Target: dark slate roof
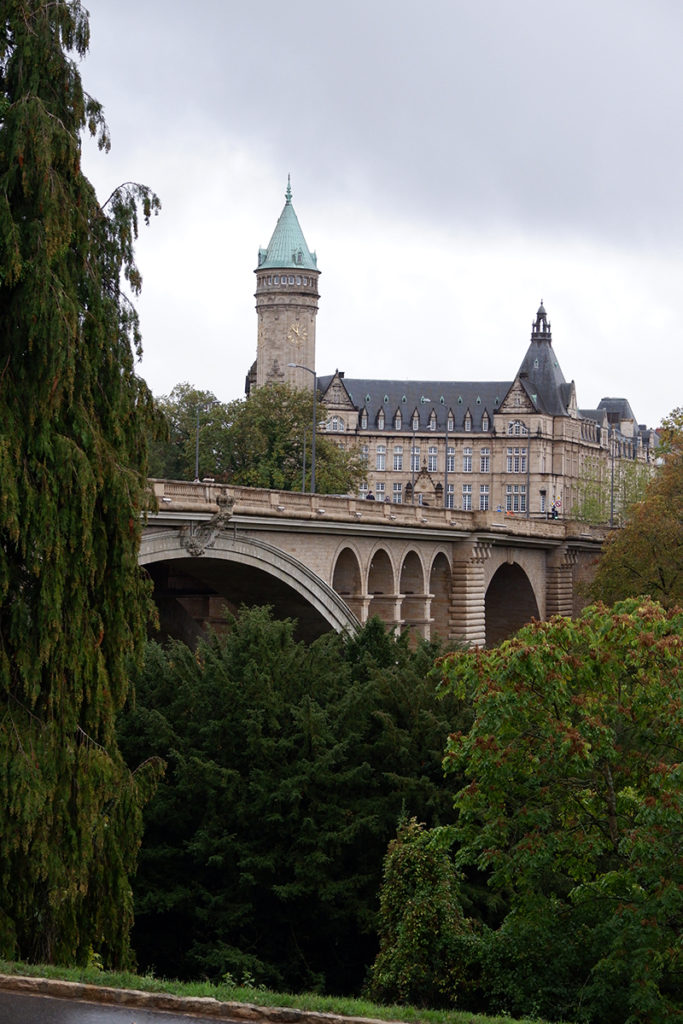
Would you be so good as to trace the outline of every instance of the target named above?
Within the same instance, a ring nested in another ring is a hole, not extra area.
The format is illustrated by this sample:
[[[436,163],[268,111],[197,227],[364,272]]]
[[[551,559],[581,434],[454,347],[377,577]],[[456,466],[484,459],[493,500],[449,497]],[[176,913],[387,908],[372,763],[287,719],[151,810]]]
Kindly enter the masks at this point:
[[[419,413],[421,430],[426,428],[432,409],[436,412],[437,430],[444,431],[449,410],[454,414],[454,430],[462,430],[466,412],[470,411],[473,431],[480,430],[483,413],[487,412],[491,421],[511,386],[512,381],[484,382],[379,380],[343,377],[342,381],[353,404],[360,411],[366,407],[368,414],[368,426],[373,427],[380,409],[384,410],[387,429],[393,429],[393,420],[397,409],[402,413],[402,430],[409,435],[412,430],[411,421],[415,408]],[[319,390],[324,396],[335,375],[318,376]]]
[[[636,418],[627,399],[623,398],[602,398],[598,406],[598,410],[605,410],[609,423],[616,423],[626,420],[631,420],[635,423],[637,422]]]
[[[555,416],[567,416],[571,385],[566,382],[552,347],[552,338],[550,324],[542,302],[532,326],[531,343],[519,369],[518,374],[527,393],[538,410],[544,413]]]

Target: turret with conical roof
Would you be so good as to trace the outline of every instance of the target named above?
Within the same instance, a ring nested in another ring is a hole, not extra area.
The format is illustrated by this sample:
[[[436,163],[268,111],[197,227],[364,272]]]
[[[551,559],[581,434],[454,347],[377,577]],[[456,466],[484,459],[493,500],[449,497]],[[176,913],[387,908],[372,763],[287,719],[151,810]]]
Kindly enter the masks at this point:
[[[517,375],[535,408],[540,412],[555,416],[569,416],[569,406],[572,393],[572,385],[566,382],[552,346],[551,325],[542,300],[535,319],[532,323],[531,342]]]
[[[255,385],[260,386],[275,382],[287,382],[303,388],[311,388],[312,376],[304,370],[288,365],[295,363],[315,371],[315,328],[318,305],[318,281],[317,256],[308,247],[292,203],[291,183],[288,177],[284,206],[267,248],[259,248],[257,274],[256,306],[258,321],[258,334]]]

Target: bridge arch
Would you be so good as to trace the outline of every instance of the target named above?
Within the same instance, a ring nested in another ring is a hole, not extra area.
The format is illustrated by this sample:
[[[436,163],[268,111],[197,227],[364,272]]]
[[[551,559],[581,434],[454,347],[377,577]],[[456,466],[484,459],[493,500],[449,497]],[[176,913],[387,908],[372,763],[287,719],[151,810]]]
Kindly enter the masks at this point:
[[[504,562],[494,573],[488,586],[485,597],[485,635],[487,648],[494,646],[510,636],[533,618],[540,619],[539,607],[530,578],[522,567],[516,562]]]
[[[429,589],[431,596],[431,612],[432,624],[430,633],[431,637],[438,636],[444,641],[451,636],[450,615],[450,605],[452,582],[452,576],[450,560],[444,551],[436,552],[431,564]]]
[[[395,569],[392,559],[384,547],[376,547],[369,560],[366,591],[369,597],[368,617],[377,615],[390,627],[399,624],[398,606],[400,603],[397,591]]]
[[[332,575],[332,587],[337,594],[341,596],[351,611],[358,619],[362,619],[363,597],[360,561],[358,554],[352,546],[344,544],[337,554]]]
[[[359,620],[340,595],[294,556],[264,541],[221,532],[202,553],[188,551],[187,536],[176,530],[144,532],[137,561],[147,568],[154,581],[156,602],[170,607],[182,592],[182,584],[174,589],[168,585],[173,578],[194,581],[201,596],[213,595],[223,599],[230,609],[243,604],[271,604],[277,616],[297,618],[299,625],[298,636],[308,640],[332,629],[354,631],[360,627]],[[192,607],[185,594],[184,614],[176,609],[176,624],[191,631]],[[195,637],[201,628],[195,627]]]
[[[401,609],[400,616],[405,629],[411,628],[423,636],[427,635],[430,616],[430,599],[425,586],[425,571],[422,560],[417,552],[411,549],[404,554],[401,567],[399,589],[401,595]]]

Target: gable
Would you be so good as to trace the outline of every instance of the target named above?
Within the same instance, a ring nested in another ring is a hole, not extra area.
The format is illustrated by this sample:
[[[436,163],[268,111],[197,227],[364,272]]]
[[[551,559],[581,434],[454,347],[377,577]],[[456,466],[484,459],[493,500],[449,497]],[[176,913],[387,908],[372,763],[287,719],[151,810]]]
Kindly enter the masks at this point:
[[[342,380],[338,373],[335,373],[327,389],[323,395],[322,400],[327,407],[331,409],[348,411],[351,410],[355,411],[356,408],[350,398]]]
[[[513,383],[497,411],[499,413],[507,413],[512,414],[521,413],[533,413],[535,409],[521,381],[517,378]]]

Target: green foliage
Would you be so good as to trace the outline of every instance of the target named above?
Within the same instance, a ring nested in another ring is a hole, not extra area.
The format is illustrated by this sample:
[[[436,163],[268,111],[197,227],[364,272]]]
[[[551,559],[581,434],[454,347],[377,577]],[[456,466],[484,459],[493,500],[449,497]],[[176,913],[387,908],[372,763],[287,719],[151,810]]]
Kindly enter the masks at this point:
[[[231,425],[228,441],[230,446],[231,478],[237,484],[286,490],[301,490],[303,481],[304,442],[306,446],[306,490],[310,489],[311,438],[312,432],[312,397],[310,393],[282,384],[275,384],[257,389],[245,400],[232,402],[229,407]],[[334,441],[320,433],[316,440],[316,491],[321,494],[354,492],[365,475],[365,466],[356,450],[340,449]],[[318,421],[322,418],[319,410]]]
[[[157,408],[166,427],[165,431],[155,430],[150,440],[149,472],[151,477],[182,480],[189,480],[195,477],[197,449],[197,438],[199,442],[199,480],[207,476],[222,480],[227,479],[229,471],[229,446],[227,442],[227,433],[231,423],[227,406],[219,402],[212,392],[194,389],[187,382],[175,386],[170,394],[157,399]]]
[[[158,207],[157,197],[141,186],[125,184],[102,207],[80,168],[82,131],[89,130],[107,149],[108,139],[99,104],[83,92],[77,65],[64,51],[83,56],[88,46],[88,20],[79,3],[62,0],[5,0],[0,21],[0,88],[3,101],[0,140],[0,683],[0,952],[52,961],[87,960],[91,952],[114,964],[127,961],[132,910],[129,877],[135,866],[143,806],[159,768],[152,763],[131,775],[118,752],[113,722],[129,691],[127,655],[142,648],[149,611],[149,594],[136,566],[141,514],[145,501],[145,426],[152,398],[133,370],[140,339],[136,312],[121,288],[121,277],[136,294],[141,279],[132,254],[139,207],[146,221]]]
[[[578,620],[556,619],[524,628],[511,640],[490,651],[455,653],[442,665],[447,688],[473,696],[475,719],[470,732],[452,734],[447,747],[447,768],[464,773],[469,781],[457,795],[457,864],[487,872],[490,887],[505,895],[509,909],[497,934],[487,938],[483,983],[509,1012],[539,1012],[547,1016],[601,1022],[669,1021],[681,1012],[681,926],[683,904],[681,736],[683,732],[683,612],[668,612],[650,601],[629,600],[608,611],[601,606],[587,608]]]
[[[437,1008],[455,1005],[466,980],[465,962],[471,945],[471,930],[462,913],[456,872],[448,852],[453,840],[453,830],[447,826],[427,831],[414,818],[401,821],[395,839],[390,843],[385,859],[379,918],[380,950],[372,968],[368,988],[371,998],[381,1002],[393,1001]]]
[[[580,521],[592,523],[620,523],[624,521],[633,505],[643,498],[651,478],[651,467],[644,463],[627,459],[616,459],[613,464],[603,458],[589,457],[582,460],[581,473],[577,482],[576,500],[571,512],[572,517]]]
[[[670,609],[683,602],[683,432],[680,427],[681,411],[675,410],[663,423],[664,461],[651,482],[643,499],[631,508],[627,522],[621,529],[610,534],[605,544],[590,591],[592,597],[609,604],[631,596],[648,595]]]
[[[310,490],[312,418],[312,397],[310,393],[284,385],[275,384],[253,391],[249,398],[224,404],[217,401],[211,392],[198,391],[187,384],[178,384],[169,395],[158,400],[158,407],[167,425],[167,439],[152,440],[150,466],[151,476],[191,480],[195,474],[197,415],[199,409],[199,477],[210,476],[239,485],[290,490]],[[319,433],[316,440],[316,491],[322,494],[354,492],[365,474],[365,466],[355,450],[342,450],[331,438]]]
[[[434,685],[425,679],[438,649],[425,643],[412,650],[406,638],[395,640],[374,620],[354,639],[330,634],[308,646],[294,641],[292,622],[274,622],[265,609],[244,610],[225,635],[210,637],[193,652],[179,642],[164,650],[151,644],[137,690],[137,706],[121,720],[121,745],[132,764],[154,754],[168,759],[168,772],[146,814],[146,830],[136,889],[136,950],[141,962],[176,976],[252,976],[257,983],[337,992],[358,989],[375,952],[374,926],[383,855],[403,807],[435,825],[452,818],[453,783],[446,787],[440,763],[456,701],[437,702]]]

